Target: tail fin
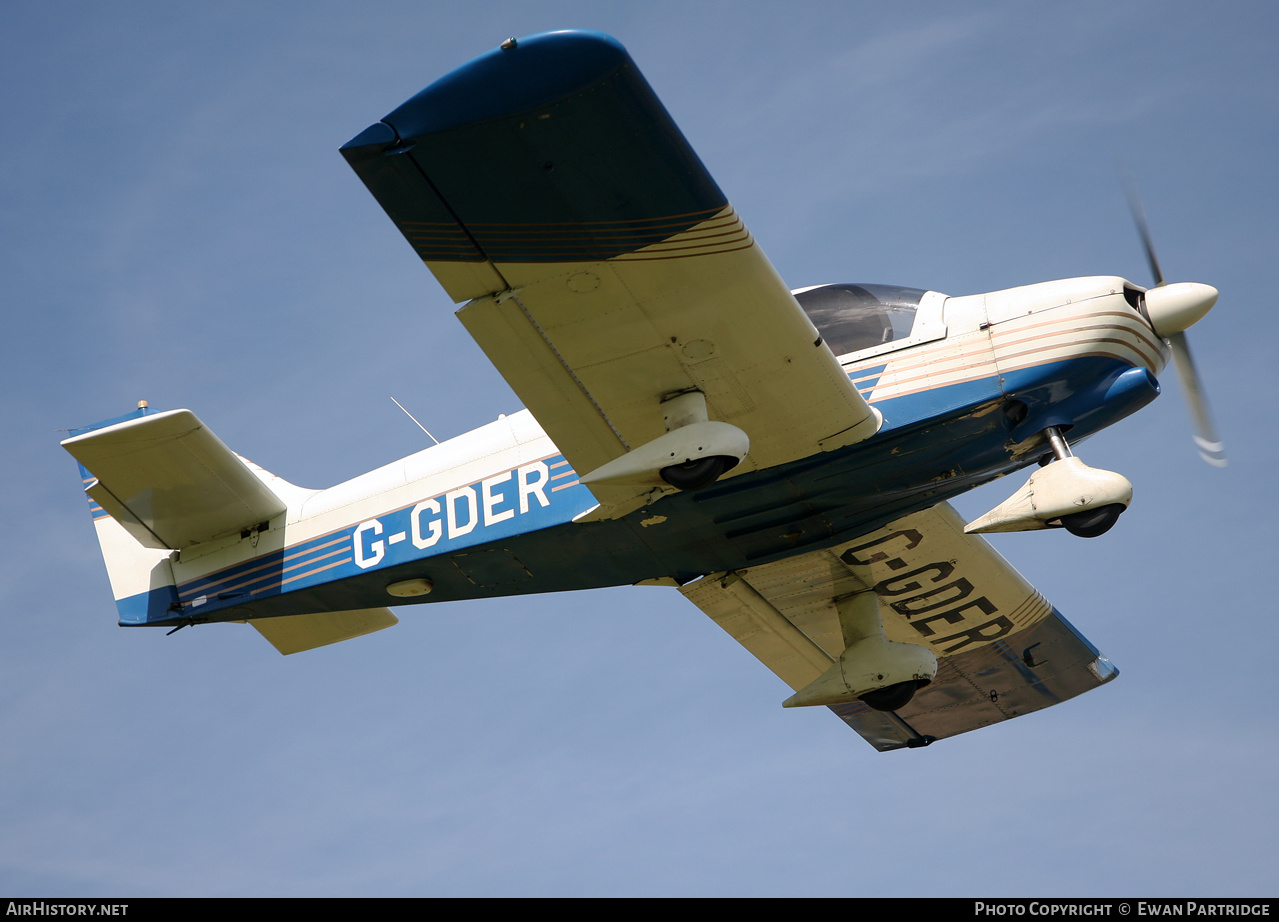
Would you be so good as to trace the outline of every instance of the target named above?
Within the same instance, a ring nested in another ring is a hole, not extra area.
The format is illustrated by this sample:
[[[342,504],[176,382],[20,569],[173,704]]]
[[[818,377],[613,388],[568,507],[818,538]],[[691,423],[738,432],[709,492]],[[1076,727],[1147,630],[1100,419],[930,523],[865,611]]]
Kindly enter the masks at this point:
[[[80,462],[79,466],[95,528],[118,610],[120,625],[139,625],[172,621],[180,612],[177,592],[167,549],[144,546],[113,517],[94,496],[99,480]],[[135,412],[70,431],[72,436],[63,442],[64,447],[93,432],[141,419],[151,414],[146,406],[141,406]]]
[[[62,444],[79,462],[122,624],[183,624],[169,553],[246,529],[258,529],[287,510],[286,504],[255,473],[188,409],[153,412],[143,405],[133,413],[76,430]]]
[[[286,511],[287,505],[191,411],[183,409],[151,413],[143,406],[134,417],[93,428],[61,443],[93,476],[85,491],[145,547],[180,550],[205,541],[265,523]]]
[[[287,511],[286,497],[296,504],[313,492],[294,486],[236,455],[189,410],[153,412],[142,403],[135,412],[74,430],[62,444],[78,461],[122,626],[187,624],[191,617],[183,611],[175,581],[170,552],[249,529],[259,531]],[[303,651],[370,633],[398,623],[391,611],[381,608],[352,611],[306,613],[248,620],[283,655]]]

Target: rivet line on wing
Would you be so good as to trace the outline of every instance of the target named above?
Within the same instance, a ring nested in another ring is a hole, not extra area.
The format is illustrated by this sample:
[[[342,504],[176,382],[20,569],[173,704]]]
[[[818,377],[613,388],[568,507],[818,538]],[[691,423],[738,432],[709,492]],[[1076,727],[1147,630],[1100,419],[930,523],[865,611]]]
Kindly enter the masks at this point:
[[[513,292],[509,296],[520,308],[530,323],[548,346],[583,394],[608,426],[626,451],[630,452],[632,448],[576,373],[559,351],[545,331],[524,304],[518,295]]]

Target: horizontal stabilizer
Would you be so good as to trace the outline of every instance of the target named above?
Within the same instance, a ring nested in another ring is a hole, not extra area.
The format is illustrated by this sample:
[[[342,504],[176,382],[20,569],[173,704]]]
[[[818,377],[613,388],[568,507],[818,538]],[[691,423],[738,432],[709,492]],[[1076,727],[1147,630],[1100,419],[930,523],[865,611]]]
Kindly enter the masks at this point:
[[[387,608],[377,608],[339,612],[326,612],[252,620],[248,622],[282,654],[287,655],[321,647],[385,629],[398,623],[398,618]]]
[[[178,409],[139,417],[67,439],[61,443],[93,477],[85,491],[145,547],[180,549],[263,523],[287,510],[284,502],[190,410]]]

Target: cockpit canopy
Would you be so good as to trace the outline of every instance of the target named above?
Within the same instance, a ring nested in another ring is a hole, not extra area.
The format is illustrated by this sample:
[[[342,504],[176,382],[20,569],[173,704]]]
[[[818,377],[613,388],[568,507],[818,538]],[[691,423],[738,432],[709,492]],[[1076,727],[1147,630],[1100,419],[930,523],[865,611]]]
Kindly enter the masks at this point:
[[[837,283],[796,290],[794,296],[836,356],[860,351],[910,337],[919,303],[927,292],[918,289],[874,284]]]

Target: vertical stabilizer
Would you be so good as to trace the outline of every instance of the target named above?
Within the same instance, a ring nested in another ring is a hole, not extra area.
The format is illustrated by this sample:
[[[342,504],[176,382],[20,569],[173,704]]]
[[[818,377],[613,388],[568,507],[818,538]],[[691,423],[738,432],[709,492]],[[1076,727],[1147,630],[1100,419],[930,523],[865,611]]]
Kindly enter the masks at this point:
[[[170,618],[178,600],[168,550],[143,546],[90,495],[88,502],[119,614],[119,622],[122,626],[141,625]],[[152,412],[143,404],[134,412],[87,426],[71,430],[71,438],[110,426],[142,418]],[[80,470],[86,494],[98,484],[97,478],[81,464]]]

